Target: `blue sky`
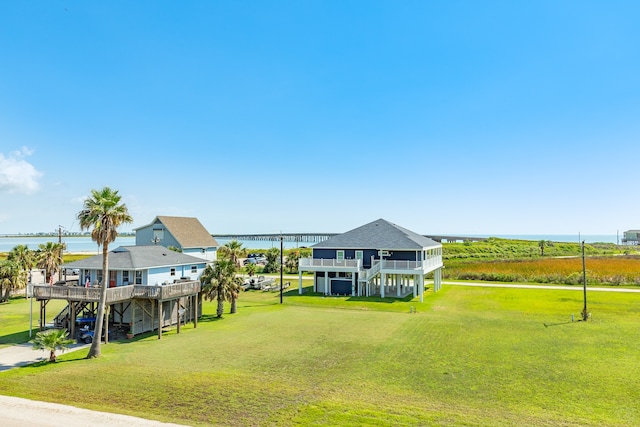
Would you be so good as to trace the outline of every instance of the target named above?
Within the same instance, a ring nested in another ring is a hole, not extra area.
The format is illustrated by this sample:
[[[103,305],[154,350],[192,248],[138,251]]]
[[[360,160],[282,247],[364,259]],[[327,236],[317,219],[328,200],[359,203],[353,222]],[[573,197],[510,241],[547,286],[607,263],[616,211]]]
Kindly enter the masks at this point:
[[[557,1],[514,2],[510,1],[81,1],[45,0],[0,3],[0,234],[56,230],[59,225],[77,231],[76,215],[90,190],[108,186],[119,190],[135,221],[126,230],[145,225],[157,215],[195,216],[214,233],[342,232],[381,217],[423,234],[609,234],[640,226],[640,200],[636,196],[640,125],[640,7],[635,2]]]

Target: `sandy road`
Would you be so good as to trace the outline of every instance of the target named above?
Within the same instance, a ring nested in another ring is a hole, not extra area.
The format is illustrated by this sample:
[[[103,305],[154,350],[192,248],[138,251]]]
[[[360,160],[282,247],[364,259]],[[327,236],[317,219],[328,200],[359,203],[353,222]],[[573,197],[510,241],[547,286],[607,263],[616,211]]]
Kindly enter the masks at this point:
[[[120,426],[135,427],[161,427],[180,426],[177,424],[163,423],[130,416],[94,411],[58,404],[25,399],[0,395],[0,424],[4,427],[85,427],[89,426],[96,427],[116,427]]]

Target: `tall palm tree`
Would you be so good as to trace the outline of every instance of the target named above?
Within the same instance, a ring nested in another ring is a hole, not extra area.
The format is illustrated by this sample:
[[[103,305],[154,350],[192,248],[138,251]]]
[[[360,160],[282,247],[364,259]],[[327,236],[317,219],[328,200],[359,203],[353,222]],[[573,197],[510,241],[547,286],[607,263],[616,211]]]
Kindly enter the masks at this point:
[[[74,340],[67,338],[67,329],[54,329],[37,333],[33,341],[33,350],[49,350],[50,353],[49,358],[49,362],[57,362],[56,350],[61,350],[64,352],[70,344],[74,343]]]
[[[50,280],[51,276],[57,271],[61,264],[62,254],[64,247],[64,243],[47,242],[43,244],[39,244],[39,248],[37,254],[37,264],[38,268],[45,269],[46,275],[46,280]]]
[[[226,300],[232,302],[233,289],[238,288],[242,284],[242,279],[236,276],[236,265],[232,260],[223,258],[216,261],[213,266],[209,265],[206,267],[200,279],[203,284],[202,290],[206,299],[211,300],[217,300],[217,317],[222,318],[224,301]]]
[[[77,215],[81,230],[91,230],[92,240],[103,247],[103,256],[101,292],[95,326],[94,337],[101,337],[106,306],[106,301],[108,282],[108,245],[118,237],[118,227],[124,224],[134,222],[126,206],[121,203],[121,197],[117,191],[105,186],[102,190],[91,190],[91,195],[84,200],[83,209]],[[101,340],[98,338],[93,340],[87,358],[96,358],[101,356],[100,344]],[[108,334],[105,334],[105,343],[108,342]]]
[[[231,260],[235,265],[239,265],[239,258],[243,256],[244,250],[242,247],[242,243],[236,240],[232,240],[224,245],[220,248],[220,252],[222,256]]]
[[[20,288],[24,287],[25,291],[25,297],[27,296],[26,292],[29,273],[35,264],[36,260],[35,253],[29,249],[27,245],[16,245],[11,251],[8,256],[8,259],[16,263],[20,271],[19,278],[19,283],[16,285]]]

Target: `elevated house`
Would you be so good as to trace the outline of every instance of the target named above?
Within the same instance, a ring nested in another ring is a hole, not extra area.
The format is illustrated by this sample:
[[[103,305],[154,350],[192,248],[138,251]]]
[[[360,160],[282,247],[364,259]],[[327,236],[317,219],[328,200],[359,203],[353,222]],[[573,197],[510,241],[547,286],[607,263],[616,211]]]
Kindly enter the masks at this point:
[[[636,245],[640,244],[640,230],[629,230],[624,232],[623,236],[622,243],[628,245]]]
[[[208,262],[202,258],[170,250],[164,246],[148,245],[146,246],[121,246],[109,252],[109,271],[107,295],[107,303],[109,307],[109,325],[125,327],[132,333],[137,334],[158,329],[159,339],[163,327],[189,321],[196,323],[201,311],[200,283],[199,279]],[[73,337],[77,324],[94,322],[103,281],[102,255],[95,256],[66,264],[62,267],[80,270],[79,280],[76,285],[56,286],[33,286],[33,295],[40,303],[40,326],[43,327],[43,320],[46,316],[46,304],[51,299],[64,299],[69,303],[63,311],[56,316],[54,322],[58,326],[67,327]]]
[[[217,257],[217,249],[219,245],[213,237],[200,222],[197,218],[188,217],[158,216],[149,224],[135,229],[136,235],[136,245],[160,245],[166,247],[175,247],[183,253],[204,259],[211,262],[215,261]]]
[[[302,272],[314,272],[314,291],[330,295],[338,295],[394,297],[404,297],[410,294],[423,300],[426,275],[433,273],[434,291],[441,289],[442,267],[442,244],[383,219],[379,219],[342,234],[337,235],[312,246],[312,257],[299,259],[299,292],[302,293]]]

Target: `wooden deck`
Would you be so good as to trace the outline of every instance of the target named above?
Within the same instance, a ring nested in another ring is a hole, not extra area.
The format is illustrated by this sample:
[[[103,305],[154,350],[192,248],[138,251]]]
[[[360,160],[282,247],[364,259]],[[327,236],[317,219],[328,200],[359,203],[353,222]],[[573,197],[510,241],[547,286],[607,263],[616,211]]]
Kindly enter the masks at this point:
[[[200,292],[200,281],[187,281],[158,286],[133,285],[110,288],[107,289],[107,303],[110,304],[136,299],[167,300],[196,294]],[[33,297],[39,300],[61,299],[69,301],[82,301],[97,302],[100,300],[101,288],[89,288],[73,286],[54,286],[40,285],[33,287]]]

